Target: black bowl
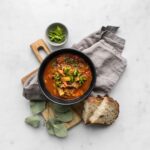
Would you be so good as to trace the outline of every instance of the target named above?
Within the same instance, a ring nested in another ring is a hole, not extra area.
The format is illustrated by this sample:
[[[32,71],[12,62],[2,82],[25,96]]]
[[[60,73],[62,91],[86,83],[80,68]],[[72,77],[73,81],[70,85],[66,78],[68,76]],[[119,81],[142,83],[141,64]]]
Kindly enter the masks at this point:
[[[57,104],[64,105],[72,105],[80,102],[84,100],[89,96],[93,89],[95,85],[96,81],[96,71],[93,63],[89,57],[83,53],[77,50],[69,48],[64,48],[66,49],[61,49],[53,52],[50,54],[45,58],[40,66],[38,73],[38,82],[41,90],[43,94],[49,102],[50,101],[51,101]],[[64,53],[68,53],[75,54],[79,56],[85,60],[85,62],[87,62],[91,70],[92,74],[92,80],[91,84],[89,88],[82,96],[75,99],[70,100],[66,99],[68,100],[62,98],[58,98],[51,95],[46,88],[43,80],[43,76],[45,68],[50,61],[51,60],[57,56],[57,55],[64,54]]]

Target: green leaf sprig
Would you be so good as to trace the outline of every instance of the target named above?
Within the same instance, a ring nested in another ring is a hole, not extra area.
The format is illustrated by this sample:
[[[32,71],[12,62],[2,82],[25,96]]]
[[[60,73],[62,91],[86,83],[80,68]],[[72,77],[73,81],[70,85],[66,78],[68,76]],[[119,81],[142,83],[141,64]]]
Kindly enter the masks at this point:
[[[29,125],[35,128],[38,128],[40,125],[40,117],[37,115],[33,115],[25,118],[25,122]]]
[[[25,123],[26,123],[31,126],[35,128],[37,128],[41,125],[40,124],[41,119],[39,115],[45,108],[46,102],[44,101],[30,101],[30,109],[33,115],[30,116],[25,118]]]
[[[48,133],[48,134],[58,136],[56,137],[60,137],[62,138],[66,137],[68,133],[67,129],[65,125],[66,122],[72,121],[73,117],[73,113],[70,107],[66,106],[56,105],[58,104],[53,104],[53,109],[55,114],[55,118],[51,119],[50,119],[46,122],[46,126]]]
[[[44,101],[30,101],[30,107],[32,114],[35,114],[33,115],[41,113],[45,108],[46,102]]]
[[[51,30],[48,31],[48,36],[51,41],[57,43],[62,43],[65,39],[65,34],[63,28],[61,26],[57,25],[56,27]]]
[[[70,107],[66,106],[63,106],[55,104],[52,106],[54,107],[55,115],[57,119],[63,122],[68,122],[72,121],[73,117],[73,113]]]
[[[55,116],[54,118],[50,119],[46,122],[46,127],[49,135],[54,135],[58,137],[63,138],[67,136],[68,134],[67,127],[65,125],[66,122],[69,122],[73,120],[73,115],[74,115],[72,110],[69,106],[65,106],[54,104],[50,104],[52,105]],[[38,128],[40,125],[41,121],[41,117],[40,115],[46,107],[46,103],[48,102],[42,101],[30,101],[30,107],[32,114],[31,116],[25,118],[25,123],[26,123],[31,126],[35,128]]]
[[[50,119],[46,122],[46,126],[48,133],[48,134],[57,136],[58,137],[63,138],[67,136],[68,132],[67,131],[67,127],[66,129],[65,124],[56,118],[52,119]]]

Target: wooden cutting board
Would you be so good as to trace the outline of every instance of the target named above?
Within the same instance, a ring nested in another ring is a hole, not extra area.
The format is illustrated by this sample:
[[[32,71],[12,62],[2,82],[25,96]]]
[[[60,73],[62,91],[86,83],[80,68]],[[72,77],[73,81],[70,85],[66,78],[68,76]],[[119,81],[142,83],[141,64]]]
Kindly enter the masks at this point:
[[[36,41],[30,45],[31,49],[35,55],[37,59],[39,62],[40,64],[43,60],[43,59],[39,51],[43,50],[46,54],[50,54],[51,52],[45,42],[41,39],[40,39]],[[37,71],[39,70],[37,69],[34,70],[23,77],[22,78],[21,80],[22,84],[33,74]]]
[[[42,62],[44,58],[43,59],[39,51],[43,50],[47,55],[51,53],[50,49],[48,47],[45,42],[41,39],[40,39],[36,41],[30,45],[31,49],[35,55],[40,64]],[[72,110],[74,111],[74,119],[70,122],[65,124],[68,129],[71,128],[76,125],[80,123],[82,119],[81,118],[83,107],[83,103],[82,103],[72,106]],[[52,113],[50,113],[51,109],[49,105],[43,112],[42,114],[43,116],[46,121],[50,118],[52,117]],[[22,77],[21,81],[23,85],[27,79],[36,72],[39,70],[37,69],[34,70],[23,77]]]

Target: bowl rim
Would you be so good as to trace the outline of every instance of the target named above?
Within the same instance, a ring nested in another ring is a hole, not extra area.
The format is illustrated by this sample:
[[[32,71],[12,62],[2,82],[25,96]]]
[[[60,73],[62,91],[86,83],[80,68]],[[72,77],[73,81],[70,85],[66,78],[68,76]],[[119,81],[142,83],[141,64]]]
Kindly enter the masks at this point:
[[[62,23],[58,22],[53,22],[55,23],[50,23],[52,24],[48,25],[45,31],[45,35],[47,40],[50,45],[55,46],[61,46],[65,44],[68,40],[69,32],[67,27]],[[53,25],[58,25],[62,26],[65,30],[65,34],[66,34],[65,40],[61,43],[56,43],[51,41],[48,36],[48,31],[50,27],[55,26]]]
[[[59,49],[55,51],[54,51],[47,56],[43,61],[40,66],[38,72],[38,80],[39,86],[43,94],[47,100],[53,102],[57,104],[64,105],[71,105],[76,104],[80,102],[85,100],[91,93],[94,87],[95,87],[96,81],[96,70],[94,65],[91,59],[85,54],[78,50],[70,48],[62,48],[64,49]],[[81,96],[75,99],[71,100],[67,100],[60,98],[58,98],[52,95],[48,91],[44,86],[43,78],[43,74],[46,66],[48,65],[46,64],[50,61],[50,57],[51,59],[60,54],[65,53],[70,53],[68,52],[72,53],[77,54],[85,60],[85,59],[88,60],[88,65],[89,65],[91,69],[92,75],[93,76],[91,84],[88,90]],[[84,57],[84,58],[82,57],[83,55]]]

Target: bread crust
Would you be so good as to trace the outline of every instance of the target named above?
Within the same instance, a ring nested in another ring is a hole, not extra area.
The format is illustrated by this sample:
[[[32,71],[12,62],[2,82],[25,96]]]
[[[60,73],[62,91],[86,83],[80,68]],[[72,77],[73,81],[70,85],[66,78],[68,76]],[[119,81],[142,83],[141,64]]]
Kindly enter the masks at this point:
[[[90,97],[85,101],[83,115],[82,114],[85,124],[94,124],[109,125],[113,123],[117,118],[119,114],[119,106],[118,102],[111,97],[107,96],[101,97],[102,96],[92,97],[94,96]]]

